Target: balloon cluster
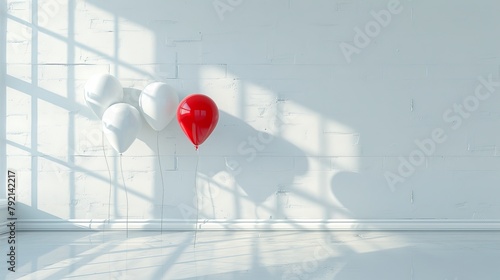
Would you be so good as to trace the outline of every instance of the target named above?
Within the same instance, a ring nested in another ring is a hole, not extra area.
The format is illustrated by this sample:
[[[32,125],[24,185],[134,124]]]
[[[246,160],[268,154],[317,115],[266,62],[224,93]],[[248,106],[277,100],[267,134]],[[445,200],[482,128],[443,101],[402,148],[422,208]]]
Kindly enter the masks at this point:
[[[111,145],[120,154],[126,151],[136,139],[142,127],[141,113],[148,124],[156,131],[162,131],[176,116],[179,124],[186,135],[197,149],[207,139],[214,129],[218,121],[219,116],[218,109],[214,101],[207,96],[200,94],[192,94],[183,99],[180,103],[178,96],[174,89],[164,83],[156,82],[148,85],[141,93],[139,97],[139,104],[140,112],[133,106],[123,101],[123,89],[120,83],[114,76],[107,74],[100,74],[89,79],[84,88],[84,97],[87,105],[102,121],[103,132]]]

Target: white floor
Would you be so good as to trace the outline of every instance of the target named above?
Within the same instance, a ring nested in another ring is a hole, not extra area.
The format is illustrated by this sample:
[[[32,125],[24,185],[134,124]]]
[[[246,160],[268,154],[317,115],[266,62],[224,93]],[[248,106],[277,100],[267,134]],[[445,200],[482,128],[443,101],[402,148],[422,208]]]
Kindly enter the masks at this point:
[[[226,232],[198,231],[196,247],[193,246],[194,232],[139,232],[130,231],[127,239],[124,232],[17,232],[16,273],[7,271],[7,241],[4,235],[1,240],[2,256],[0,277],[5,273],[7,279],[260,279],[350,279],[418,279],[427,280],[500,279],[500,232]]]

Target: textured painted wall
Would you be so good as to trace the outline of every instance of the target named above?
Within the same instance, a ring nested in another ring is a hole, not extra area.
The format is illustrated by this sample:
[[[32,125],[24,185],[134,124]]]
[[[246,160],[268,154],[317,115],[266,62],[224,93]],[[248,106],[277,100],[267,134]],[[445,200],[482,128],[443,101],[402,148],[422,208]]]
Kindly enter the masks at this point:
[[[500,39],[495,32],[500,23],[499,1],[439,1],[379,0],[373,1],[335,0],[252,0],[102,1],[58,0],[36,1],[2,0],[1,41],[1,114],[0,132],[5,139],[0,148],[2,169],[12,168],[18,171],[18,214],[22,219],[81,220],[124,219],[127,212],[125,185],[128,190],[128,215],[133,221],[156,220],[161,217],[163,185],[165,194],[163,216],[166,221],[185,221],[196,218],[196,188],[198,193],[199,218],[205,220],[254,220],[429,219],[456,219],[463,221],[500,219],[500,160],[497,153],[499,143],[500,97],[499,69]],[[166,82],[177,90],[181,98],[196,91],[210,96],[220,107],[220,121],[212,136],[200,147],[198,166],[197,154],[175,121],[158,135],[162,171],[157,161],[157,134],[145,124],[137,140],[123,155],[123,183],[119,157],[102,137],[99,120],[84,103],[83,86],[88,78],[95,73],[111,73],[119,79],[125,89],[126,101],[137,106],[137,96],[146,85],[155,81]],[[109,173],[103,151],[103,143],[109,165]]]

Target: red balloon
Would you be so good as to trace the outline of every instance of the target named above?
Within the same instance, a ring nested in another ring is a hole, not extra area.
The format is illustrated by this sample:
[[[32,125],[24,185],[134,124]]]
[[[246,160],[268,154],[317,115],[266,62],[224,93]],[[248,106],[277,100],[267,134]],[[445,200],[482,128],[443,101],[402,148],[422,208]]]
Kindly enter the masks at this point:
[[[186,135],[195,146],[196,150],[198,150],[198,146],[202,144],[210,135],[216,126],[219,118],[218,108],[213,100],[207,96],[200,94],[191,94],[182,100],[178,106],[177,111],[177,119],[182,129]]]

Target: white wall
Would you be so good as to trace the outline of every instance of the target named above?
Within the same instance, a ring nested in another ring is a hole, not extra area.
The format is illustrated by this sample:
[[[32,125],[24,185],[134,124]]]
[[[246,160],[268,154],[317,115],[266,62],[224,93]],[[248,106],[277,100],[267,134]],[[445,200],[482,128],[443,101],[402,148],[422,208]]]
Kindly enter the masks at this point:
[[[92,74],[109,72],[121,80],[129,103],[136,104],[137,95],[150,82],[163,81],[175,88],[181,97],[198,91],[212,97],[220,109],[220,122],[212,135],[201,147],[197,177],[195,173],[197,154],[174,120],[159,136],[165,191],[164,218],[166,222],[188,221],[195,218],[195,181],[199,192],[200,220],[298,220],[331,222],[315,224],[292,222],[293,227],[325,227],[343,219],[418,221],[422,219],[465,222],[500,220],[500,160],[498,156],[500,106],[499,85],[483,82],[498,79],[500,39],[497,35],[499,1],[446,1],[252,0],[223,0],[131,1],[115,0],[35,1],[7,0],[2,8],[6,15],[0,26],[7,29],[6,37],[2,37],[2,79],[0,112],[7,117],[0,124],[0,131],[6,140],[0,148],[7,156],[1,167],[18,170],[18,213],[26,228],[37,227],[31,220],[86,222],[108,218],[108,193],[111,183],[110,220],[125,219],[127,207],[118,156],[105,141],[105,147],[110,166],[110,177],[103,154],[100,122],[85,105],[82,88]],[[129,199],[129,218],[136,227],[149,226],[161,216],[162,186],[156,154],[156,133],[145,125],[138,138],[123,156],[124,177]],[[58,225],[44,221],[44,227]],[[179,223],[165,226],[182,227]]]

